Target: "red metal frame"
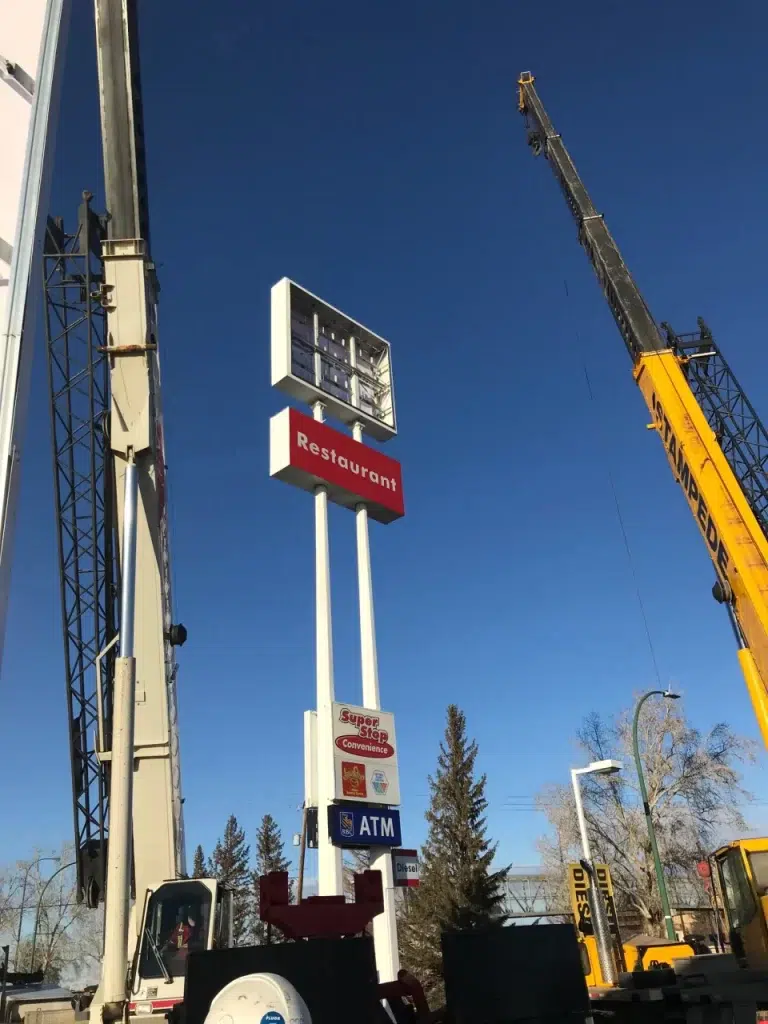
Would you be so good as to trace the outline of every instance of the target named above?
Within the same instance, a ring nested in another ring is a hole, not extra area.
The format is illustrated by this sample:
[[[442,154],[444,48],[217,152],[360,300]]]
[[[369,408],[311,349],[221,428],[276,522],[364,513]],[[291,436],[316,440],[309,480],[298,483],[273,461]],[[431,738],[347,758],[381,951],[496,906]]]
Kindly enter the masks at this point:
[[[343,896],[320,896],[310,897],[297,904],[290,904],[289,876],[287,872],[273,872],[260,878],[259,882],[261,919],[278,927],[287,937],[292,939],[357,935],[363,933],[374,917],[383,912],[384,906],[381,873],[377,871],[367,871],[354,875],[355,903],[346,903]]]

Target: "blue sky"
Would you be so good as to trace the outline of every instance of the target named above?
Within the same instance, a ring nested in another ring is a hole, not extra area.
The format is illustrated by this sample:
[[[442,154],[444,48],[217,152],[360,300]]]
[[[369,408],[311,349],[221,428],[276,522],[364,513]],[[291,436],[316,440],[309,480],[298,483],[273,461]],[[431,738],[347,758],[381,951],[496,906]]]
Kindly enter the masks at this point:
[[[764,305],[767,146],[763,132],[768,11],[755,1],[616,4],[603,0],[518,6],[503,2],[379,2],[194,3],[166,0],[143,19],[142,51],[154,255],[162,281],[161,332],[176,614],[191,634],[180,656],[181,734],[188,842],[210,848],[232,812],[252,834],[262,813],[274,814],[288,837],[299,825],[302,711],[313,702],[313,529],[310,497],[268,478],[268,418],[286,402],[269,388],[269,288],[286,274],[392,340],[400,434],[386,449],[403,463],[407,517],[388,527],[372,526],[372,544],[383,705],[397,714],[405,843],[421,842],[427,785],[450,700],[464,708],[488,778],[489,829],[505,862],[533,864],[543,820],[525,808],[542,784],[563,780],[576,758],[572,734],[591,710],[615,713],[656,680],[607,474],[613,475],[662,678],[684,689],[689,716],[704,730],[723,718],[739,731],[757,737],[726,618],[710,596],[713,571],[631,378],[629,363],[550,171],[528,152],[513,90],[518,71],[528,69],[657,317],[685,331],[703,314],[757,408],[768,416]],[[0,861],[61,844],[72,828],[43,346],[35,367],[3,680],[4,758],[13,825],[0,840]],[[75,0],[51,209],[72,218],[83,188],[102,194],[91,4]],[[360,691],[353,516],[335,507],[331,514],[337,689],[340,699],[356,701]],[[768,829],[768,788],[763,758],[747,777],[759,800],[750,813],[755,828]]]

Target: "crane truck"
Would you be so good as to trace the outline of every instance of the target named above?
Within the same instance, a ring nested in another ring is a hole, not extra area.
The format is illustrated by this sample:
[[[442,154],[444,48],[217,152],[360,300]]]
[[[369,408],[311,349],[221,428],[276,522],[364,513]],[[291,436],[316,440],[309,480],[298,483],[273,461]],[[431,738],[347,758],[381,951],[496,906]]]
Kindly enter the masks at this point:
[[[56,476],[58,510],[68,509],[71,544],[64,560],[76,563],[83,578],[96,575],[97,558],[85,538],[82,493],[92,493],[87,469],[75,462],[75,452],[96,435],[109,438],[110,468],[100,496],[103,511],[117,497],[122,561],[121,630],[98,628],[98,635],[110,634],[89,667],[101,661],[107,669],[98,695],[72,686],[70,731],[78,840],[78,893],[89,904],[103,895],[107,844],[92,830],[107,802],[91,804],[96,766],[102,783],[111,777],[115,832],[110,868],[122,898],[112,901],[107,914],[110,968],[100,991],[108,1002],[125,993],[125,960],[142,936],[132,981],[134,997],[151,1005],[159,987],[167,1005],[183,995],[183,952],[168,945],[181,910],[197,919],[197,941],[205,946],[228,941],[228,895],[213,879],[185,880],[182,808],[176,723],[174,646],[184,641],[184,629],[171,623],[160,382],[157,354],[156,278],[150,258],[137,55],[131,41],[134,7],[119,3],[96,3],[102,122],[110,220],[104,233],[85,204],[75,249],[90,261],[90,242],[103,235],[103,275],[73,274],[62,289],[84,294],[108,321],[109,336],[99,354],[87,337],[86,354],[110,363],[111,403],[107,425],[96,415],[75,424],[71,416],[77,389],[92,395],[93,373],[76,371],[55,397],[70,411],[69,436],[57,450],[57,466],[72,465],[72,486],[65,495]],[[69,3],[65,0],[31,0],[3,6],[0,66],[0,119],[5,150],[0,215],[0,328],[0,644],[4,631],[21,439],[27,402],[35,308],[33,283],[39,281],[39,260],[50,177]],[[76,615],[65,609],[65,637],[83,639],[82,624],[115,595],[110,583],[94,603],[81,588],[72,592]],[[59,323],[67,364],[71,366],[70,308]],[[129,919],[129,885],[141,894],[136,920]],[[101,544],[108,548],[113,526],[110,514],[101,522]],[[46,240],[62,239],[62,225],[49,221]],[[136,791],[134,829],[130,829],[132,789]],[[91,720],[83,712],[88,705],[99,706]],[[75,659],[84,665],[84,643]],[[26,1012],[45,1012],[26,1002]],[[113,717],[113,686],[118,702]]]
[[[713,597],[725,608],[738,647],[738,659],[764,743],[768,743],[768,433],[719,349],[707,324],[699,317],[697,331],[677,334],[666,322],[657,325],[604,220],[595,207],[562,140],[539,98],[531,72],[523,72],[518,79],[518,107],[526,122],[528,143],[536,157],[543,154],[554,174],[577,225],[579,239],[591,263],[632,362],[632,372],[650,413],[649,429],[659,437],[675,479],[682,490],[711,559],[715,574]],[[732,949],[742,964],[760,970],[768,967],[768,839],[734,841],[714,854],[729,923]]]

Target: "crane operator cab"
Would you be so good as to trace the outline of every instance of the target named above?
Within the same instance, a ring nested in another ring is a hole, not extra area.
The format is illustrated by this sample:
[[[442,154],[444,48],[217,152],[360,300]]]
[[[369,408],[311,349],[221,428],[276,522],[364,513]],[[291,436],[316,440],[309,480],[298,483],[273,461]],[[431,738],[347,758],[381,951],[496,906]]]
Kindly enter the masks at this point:
[[[768,970],[768,838],[735,840],[719,849],[713,855],[717,869],[727,920],[731,950],[744,967]]]
[[[232,893],[213,879],[184,879],[165,882],[155,890],[148,891],[135,954],[130,1000],[130,1013],[137,1015],[167,1012],[183,999],[187,959],[189,952],[231,947],[232,943]]]

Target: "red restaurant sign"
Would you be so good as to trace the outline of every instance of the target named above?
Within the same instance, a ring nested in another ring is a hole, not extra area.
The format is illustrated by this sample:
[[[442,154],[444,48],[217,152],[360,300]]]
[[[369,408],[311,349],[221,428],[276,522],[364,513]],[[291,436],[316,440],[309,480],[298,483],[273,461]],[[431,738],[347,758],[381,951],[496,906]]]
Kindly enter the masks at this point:
[[[270,419],[270,475],[312,492],[319,485],[327,486],[330,500],[350,509],[361,503],[366,504],[370,517],[386,524],[404,515],[401,468],[397,461],[339,431],[292,408],[287,408]]]

